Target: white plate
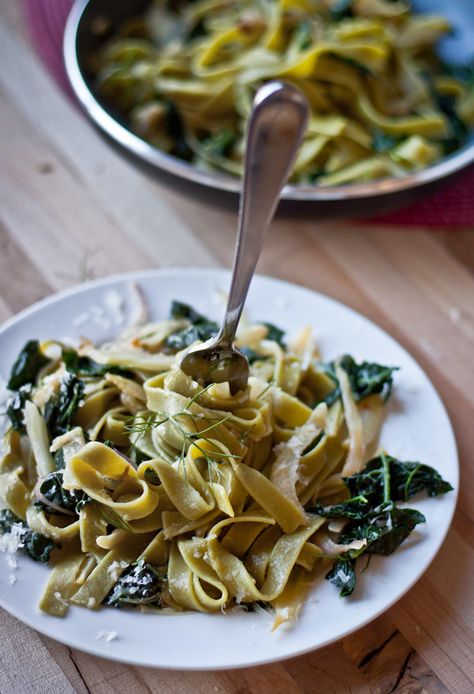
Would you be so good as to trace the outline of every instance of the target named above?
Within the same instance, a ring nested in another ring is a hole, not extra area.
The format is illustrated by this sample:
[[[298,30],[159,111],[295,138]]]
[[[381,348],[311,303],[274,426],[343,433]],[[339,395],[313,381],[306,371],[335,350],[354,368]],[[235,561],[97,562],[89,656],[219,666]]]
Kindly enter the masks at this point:
[[[16,570],[9,568],[5,554],[0,556],[0,604],[18,618],[48,636],[89,653],[138,665],[183,669],[211,669],[251,666],[297,655],[325,645],[348,634],[373,619],[399,599],[423,573],[439,549],[450,525],[456,502],[456,491],[442,497],[416,500],[413,505],[425,514],[427,521],[394,555],[386,558],[374,557],[368,571],[361,576],[353,598],[341,600],[335,587],[323,580],[317,583],[297,623],[291,628],[270,633],[271,617],[265,613],[155,615],[105,608],[97,612],[74,607],[63,620],[43,614],[36,607],[49,570],[21,556]],[[453,432],[444,407],[427,377],[410,355],[386,333],[365,318],[333,300],[303,288],[265,277],[258,277],[253,281],[246,310],[251,320],[268,320],[293,333],[306,324],[312,324],[324,357],[331,358],[347,352],[356,357],[399,366],[388,418],[382,433],[382,442],[392,455],[409,460],[418,460],[435,467],[457,490],[458,484],[458,460]],[[153,318],[166,318],[172,298],[188,302],[204,313],[219,319],[223,309],[221,292],[227,290],[229,278],[227,272],[212,270],[170,270],[136,273],[92,282],[42,301],[8,322],[0,332],[0,372],[5,378],[19,350],[27,339],[84,335],[97,342],[111,337],[124,326],[119,321],[133,312],[134,302],[130,282],[138,281],[148,300]],[[109,642],[96,639],[98,631],[117,631],[117,638]],[[123,297],[124,315],[112,308],[117,291]],[[18,579],[10,586],[11,572]]]

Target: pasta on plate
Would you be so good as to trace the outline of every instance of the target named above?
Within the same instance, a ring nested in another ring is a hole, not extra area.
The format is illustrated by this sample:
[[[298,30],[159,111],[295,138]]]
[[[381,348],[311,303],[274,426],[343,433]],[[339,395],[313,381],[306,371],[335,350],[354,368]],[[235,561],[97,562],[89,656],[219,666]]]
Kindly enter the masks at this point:
[[[267,0],[236,2],[232,0],[199,0],[195,2],[155,1],[144,16],[127,21],[111,36],[106,23],[96,31],[104,31],[104,49],[89,57],[95,92],[133,131],[163,151],[203,168],[241,176],[245,127],[255,92],[263,83],[274,79],[288,81],[303,92],[312,110],[307,133],[294,166],[291,183],[307,185],[333,186],[403,175],[428,166],[462,145],[474,122],[474,93],[471,68],[445,65],[435,54],[436,42],[451,30],[449,23],[441,16],[414,14],[404,0]]]
[[[452,489],[432,468],[418,463],[402,462],[377,449],[377,441],[396,368],[367,362],[357,363],[348,355],[323,363],[308,327],[289,345],[280,328],[264,323],[243,326],[237,340],[252,366],[247,389],[231,396],[227,383],[203,388],[179,369],[179,358],[188,347],[216,333],[218,326],[187,305],[173,301],[169,320],[132,327],[112,342],[96,346],[85,340],[76,349],[59,342],[28,341],[14,363],[7,387],[12,391],[6,413],[9,425],[5,438],[5,453],[0,462],[0,494],[6,507],[0,514],[0,546],[20,549],[35,560],[49,563],[52,570],[39,606],[46,613],[62,617],[72,604],[96,610],[103,605],[151,610],[215,612],[231,608],[275,610],[275,627],[296,617],[321,568],[344,596],[352,594],[356,580],[355,566],[358,555],[391,554],[424,518],[418,511],[397,504],[422,490],[432,496]]]

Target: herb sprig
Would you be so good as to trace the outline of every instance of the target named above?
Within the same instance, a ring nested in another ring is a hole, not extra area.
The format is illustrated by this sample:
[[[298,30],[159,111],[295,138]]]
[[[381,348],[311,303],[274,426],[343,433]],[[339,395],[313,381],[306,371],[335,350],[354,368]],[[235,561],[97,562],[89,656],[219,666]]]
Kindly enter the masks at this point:
[[[211,418],[206,415],[205,420],[210,423],[202,429],[197,431],[189,431],[180,420],[185,418],[195,424],[205,419],[202,415],[191,412],[189,408],[196,402],[202,394],[212,386],[207,386],[195,394],[188,402],[183,410],[172,415],[161,412],[152,413],[147,417],[133,418],[126,426],[129,433],[143,435],[151,430],[168,423],[178,432],[181,438],[181,448],[178,458],[178,470],[183,470],[183,475],[187,474],[184,462],[188,447],[192,444],[197,447],[207,464],[209,479],[212,483],[216,475],[218,480],[222,475],[217,465],[227,459],[238,456],[222,452],[217,450],[211,438],[206,435],[213,431],[219,436],[218,428],[223,425],[232,417],[230,413],[222,417]],[[196,443],[201,439],[213,447],[212,453],[207,451]]]

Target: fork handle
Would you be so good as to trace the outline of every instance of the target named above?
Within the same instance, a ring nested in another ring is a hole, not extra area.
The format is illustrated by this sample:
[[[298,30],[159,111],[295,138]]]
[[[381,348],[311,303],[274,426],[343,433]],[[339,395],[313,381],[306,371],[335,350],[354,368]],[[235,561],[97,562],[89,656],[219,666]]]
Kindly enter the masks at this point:
[[[278,82],[270,82],[260,88],[255,97],[247,131],[243,180],[239,214],[238,238],[234,260],[231,286],[225,316],[219,338],[222,342],[232,344],[248,291],[261,251],[265,234],[275,212],[281,191],[288,178],[307,125],[309,108],[306,100],[300,92],[292,86]]]

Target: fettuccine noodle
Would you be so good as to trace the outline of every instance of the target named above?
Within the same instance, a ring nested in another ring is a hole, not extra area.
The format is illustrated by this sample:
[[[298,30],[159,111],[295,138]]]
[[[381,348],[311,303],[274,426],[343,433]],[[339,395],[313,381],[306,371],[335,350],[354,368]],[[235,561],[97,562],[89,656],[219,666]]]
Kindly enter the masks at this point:
[[[40,602],[41,610],[62,617],[71,604],[97,610],[102,604],[161,610],[211,612],[233,608],[274,608],[276,626],[296,617],[324,559],[364,547],[365,541],[339,542],[342,526],[337,528],[314,510],[315,503],[326,504],[348,497],[342,475],[361,472],[375,449],[384,414],[384,395],[389,395],[393,369],[364,363],[361,369],[348,357],[324,365],[308,328],[287,347],[281,331],[270,324],[244,325],[237,340],[252,365],[247,389],[232,396],[226,383],[203,388],[180,370],[180,358],[191,345],[217,331],[217,326],[183,304],[173,303],[172,319],[131,329],[111,343],[95,346],[85,341],[76,351],[59,343],[28,342],[14,366],[9,386],[15,392],[8,409],[11,426],[5,437],[7,451],[0,463],[0,493],[9,510],[3,513],[0,527],[10,521],[10,532],[35,560],[49,561],[53,570]]]
[[[272,79],[283,80],[302,90],[312,110],[307,133],[294,167],[292,182],[328,186],[400,175],[426,167],[461,145],[474,121],[474,92],[470,71],[446,66],[435,55],[436,42],[451,29],[444,17],[412,14],[408,0],[267,0],[236,2],[232,0],[199,0],[195,2],[169,2],[156,0],[145,16],[125,22],[106,43],[102,52],[89,57],[98,95],[139,135],[164,151],[204,168],[241,176],[245,127],[255,92],[264,83]]]

